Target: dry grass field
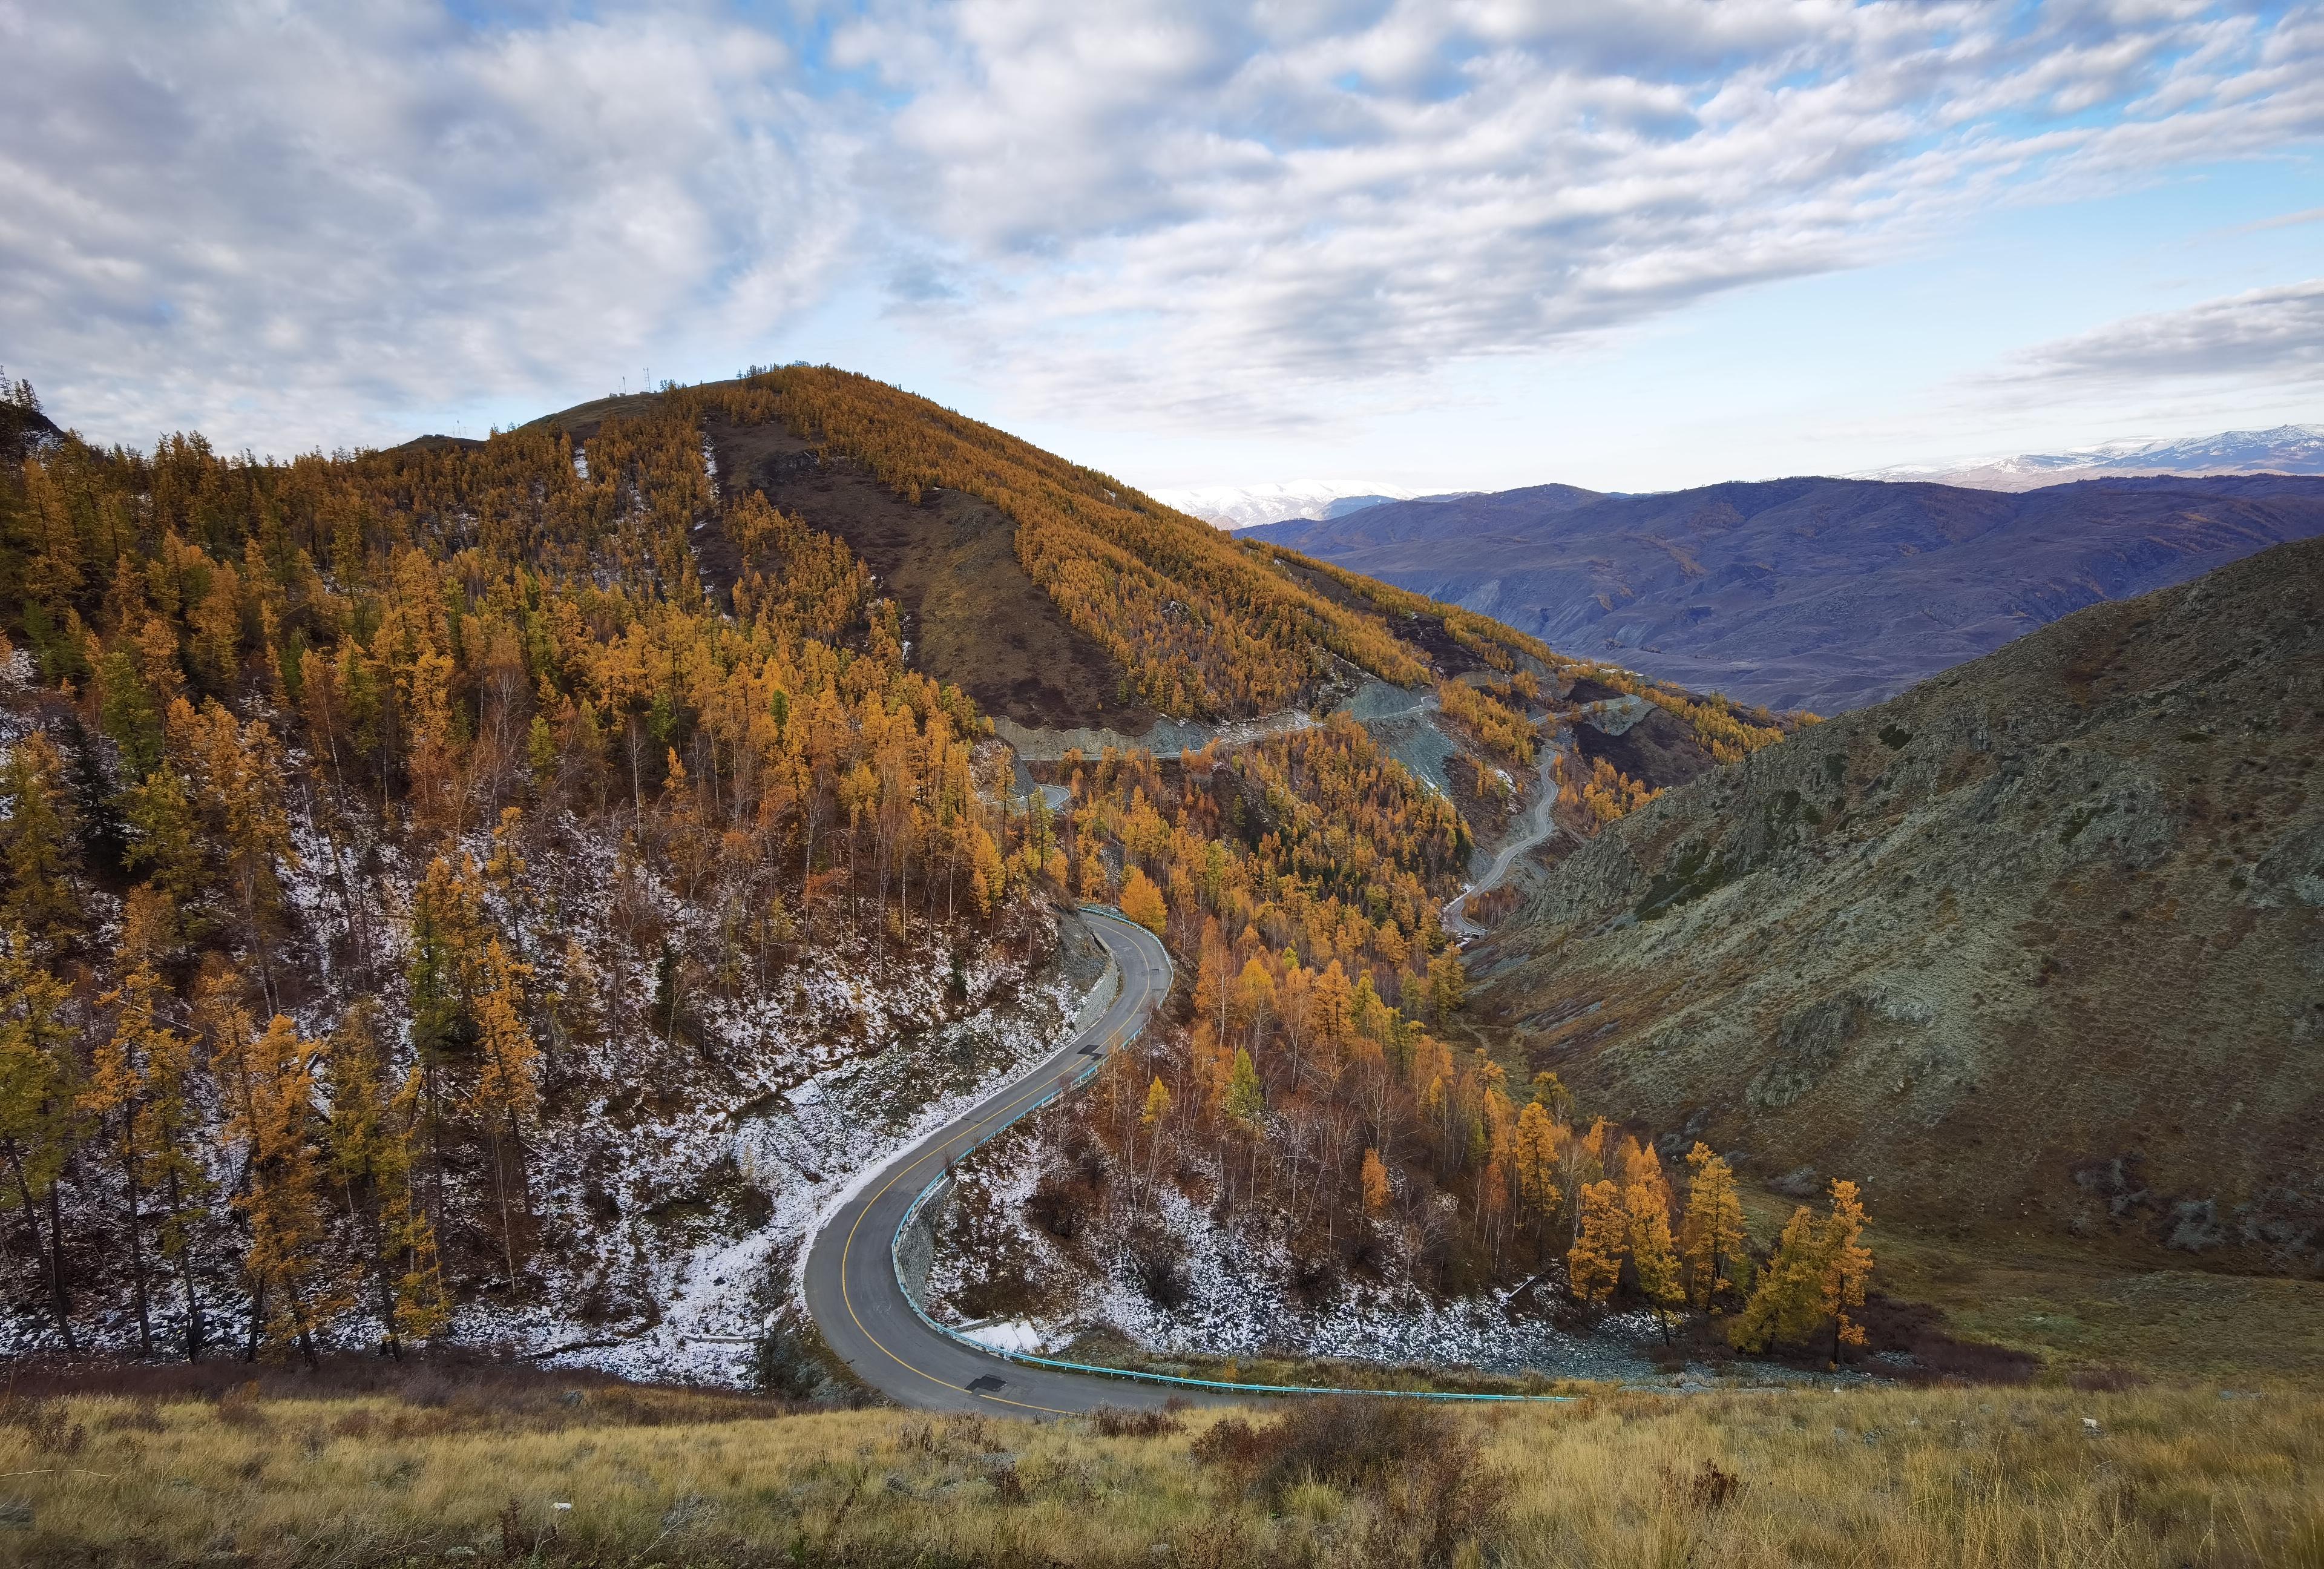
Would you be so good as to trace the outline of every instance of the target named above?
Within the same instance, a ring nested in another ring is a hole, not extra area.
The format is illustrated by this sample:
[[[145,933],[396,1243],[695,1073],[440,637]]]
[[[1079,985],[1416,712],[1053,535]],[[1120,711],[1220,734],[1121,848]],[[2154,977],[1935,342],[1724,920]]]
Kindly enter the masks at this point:
[[[2057,1388],[1600,1393],[1569,1405],[1463,1410],[1381,1401],[1279,1405],[1237,1415],[1193,1411],[1157,1423],[943,1421],[884,1409],[793,1415],[745,1400],[613,1385],[410,1382],[302,1398],[297,1380],[273,1374],[262,1383],[204,1390],[11,1397],[0,1424],[0,1564],[362,1565],[472,1562],[618,1565],[920,1564],[2089,1565],[2324,1564],[2324,1400],[2284,1386],[2223,1393],[2208,1383],[2096,1392]]]

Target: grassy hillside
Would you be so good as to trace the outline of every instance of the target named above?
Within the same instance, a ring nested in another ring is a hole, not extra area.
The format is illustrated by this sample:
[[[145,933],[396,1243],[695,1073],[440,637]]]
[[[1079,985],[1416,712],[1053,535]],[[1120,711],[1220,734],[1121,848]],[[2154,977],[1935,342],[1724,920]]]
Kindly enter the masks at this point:
[[[1514,1058],[1558,1072],[1591,1100],[1748,1152],[1755,1174],[1806,1191],[1820,1173],[1862,1174],[1883,1216],[1977,1234],[2063,1233],[2097,1245],[2307,1272],[2319,1268],[2324,1204],[2314,1166],[2324,830],[2316,783],[2324,741],[2324,542],[2282,546],[2178,589],[2086,610],[1873,709],[1853,713],[1656,798],[1563,862],[1524,914],[1471,957],[1495,1038]]]
[[[263,1569],[469,1561],[569,1564],[1210,1565],[1585,1564],[2216,1565],[2315,1562],[2324,1539],[2315,1481],[2324,1462],[2324,1410],[2312,1396],[2276,1389],[2225,1400],[2216,1389],[1596,1394],[1572,1405],[1457,1412],[1388,1403],[1293,1406],[1147,1421],[1029,1424],[882,1412],[763,1416],[742,1402],[616,1388],[463,1388],[424,1374],[418,1384],[336,1395],[264,1380],[202,1398],[121,1394],[8,1400],[0,1417],[0,1564],[230,1564]]]

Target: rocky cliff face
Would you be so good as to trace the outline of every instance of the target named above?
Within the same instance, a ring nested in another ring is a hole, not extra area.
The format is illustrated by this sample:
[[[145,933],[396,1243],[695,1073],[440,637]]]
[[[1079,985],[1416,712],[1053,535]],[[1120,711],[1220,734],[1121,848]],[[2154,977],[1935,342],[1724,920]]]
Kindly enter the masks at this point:
[[[2127,1249],[2179,1248],[2266,1267],[2314,1270],[2324,1259],[2324,1172],[2318,1160],[2324,1078],[2324,542],[2282,546],[2173,590],[2084,610],[1995,653],[1671,791],[1590,843],[1550,873],[1524,915],[1471,956],[1481,1016],[1599,1105],[1742,1151],[1763,1181],[1859,1176],[1884,1213],[1931,1224],[2063,1232]]]

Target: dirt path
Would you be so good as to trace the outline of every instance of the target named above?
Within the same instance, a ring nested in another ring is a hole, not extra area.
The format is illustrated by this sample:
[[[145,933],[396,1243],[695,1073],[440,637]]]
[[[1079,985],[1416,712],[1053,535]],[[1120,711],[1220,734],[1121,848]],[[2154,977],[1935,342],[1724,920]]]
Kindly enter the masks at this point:
[[[1035,728],[995,715],[994,733],[1027,761],[1058,761],[1069,747],[1093,757],[1109,744],[1125,752],[1142,748],[1161,757],[1184,750],[1195,751],[1214,741],[1228,746],[1244,745],[1268,737],[1314,727],[1320,722],[1305,708],[1291,707],[1255,718],[1222,723],[1162,718],[1143,734],[1133,735],[1102,727]],[[1432,711],[1438,702],[1433,688],[1416,693],[1371,679],[1336,706],[1335,712],[1346,713],[1364,723],[1402,718]]]
[[[1444,906],[1440,917],[1443,926],[1462,939],[1483,937],[1487,928],[1467,918],[1464,911],[1467,900],[1501,885],[1519,858],[1555,833],[1552,814],[1559,793],[1554,772],[1557,750],[1554,743],[1543,746],[1538,767],[1539,798],[1526,818],[1524,830],[1502,846],[1486,872]]]

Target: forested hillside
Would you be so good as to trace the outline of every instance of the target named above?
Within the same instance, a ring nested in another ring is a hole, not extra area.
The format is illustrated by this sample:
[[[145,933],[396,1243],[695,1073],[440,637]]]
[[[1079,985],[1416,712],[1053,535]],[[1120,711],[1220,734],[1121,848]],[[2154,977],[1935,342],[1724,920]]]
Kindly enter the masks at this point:
[[[1707,1146],[1677,1144],[1666,1169],[1655,1133],[1583,1108],[1553,1073],[1514,1076],[1507,1062],[1460,1041],[1467,974],[1436,920],[1467,844],[1461,817],[1372,744],[1361,725],[1338,715],[1327,725],[1236,751],[1068,758],[1057,770],[1073,798],[1059,820],[1059,863],[1089,897],[1112,896],[1189,961],[1191,991],[1104,1071],[1086,1101],[1061,1104],[970,1158],[950,1221],[940,1303],[972,1319],[1021,1313],[1048,1323],[1095,1319],[1164,1344],[1191,1342],[1223,1355],[1299,1344],[1322,1310],[1375,1321],[1357,1345],[1394,1348],[1397,1316],[1419,1315],[1406,1350],[1426,1345],[1429,1303],[1499,1287],[1508,1319],[1644,1308],[1667,1337],[1677,1321],[1751,1350],[1814,1339],[1826,1356],[1864,1341],[1854,1314],[1871,1266],[1855,1186],[1830,1183],[1828,1214],[1802,1213],[1758,1269],[1728,1163]]]
[[[1047,939],[1024,900],[1036,873],[975,750],[983,726],[965,698],[905,667],[893,609],[845,550],[746,494],[721,497],[704,463],[695,408],[673,399],[601,426],[581,449],[551,430],[283,463],[220,456],[197,437],[171,437],[148,455],[63,440],[10,466],[0,487],[0,590],[8,606],[0,1153],[6,1159],[10,1298],[58,1344],[312,1343],[325,1331],[400,1342],[443,1334],[462,1304],[521,1308],[553,1293],[583,1322],[651,1324],[669,1255],[763,1216],[779,1196],[737,1167],[727,1114],[904,1027],[973,1013],[1025,980]],[[726,605],[704,593],[689,535],[715,522],[743,563]],[[802,956],[848,955],[845,982]]]
[[[1200,994],[1175,1094],[1192,1126],[1261,1128],[1286,1108],[1294,1181],[1360,1210],[1368,1159],[1414,1195],[1444,1191],[1497,1267],[1515,1237],[1517,1101],[1427,1033],[1459,1003],[1462,970],[1438,920],[1479,843],[1463,806],[1501,821],[1585,688],[1651,708],[1724,759],[1779,739],[1785,722],[1572,660],[1487,620],[1279,550],[1236,542],[1110,481],[884,385],[831,370],[789,369],[576,411],[490,438],[281,461],[221,455],[195,434],[106,451],[55,430],[20,386],[0,495],[0,723],[5,723],[0,1132],[14,1343],[185,1353],[470,1338],[621,1348],[713,1330],[741,1342],[782,1303],[786,1251],[835,1186],[924,1111],[1024,1057],[1072,1011],[1053,932],[1074,898],[1111,900],[1171,939]],[[766,462],[864,473],[895,507],[1007,541],[1027,588],[1093,650],[1117,701],[1156,714],[1288,721],[1176,755],[1107,750],[1043,766],[1070,806],[1020,792],[984,715],[937,663],[971,660],[974,644],[915,647],[927,597],[908,603],[843,535],[768,500]],[[1332,702],[1397,687],[1467,770],[1433,785]],[[1649,788],[1605,764],[1577,789],[1584,832],[1650,798]],[[1332,1053],[1327,1075],[1301,1046],[1312,992]]]
[[[1161,507],[1119,483],[865,377],[805,367],[770,372],[709,394],[731,418],[749,421],[784,419],[802,432],[859,461],[909,503],[938,486],[965,491],[997,504],[1015,521],[1017,554],[1024,569],[1078,629],[1107,649],[1140,699],[1163,714],[1226,717],[1267,712],[1299,700],[1328,675],[1327,653],[1397,685],[1419,680],[1427,667],[1375,617],[1363,617],[1289,582],[1213,528]]]

